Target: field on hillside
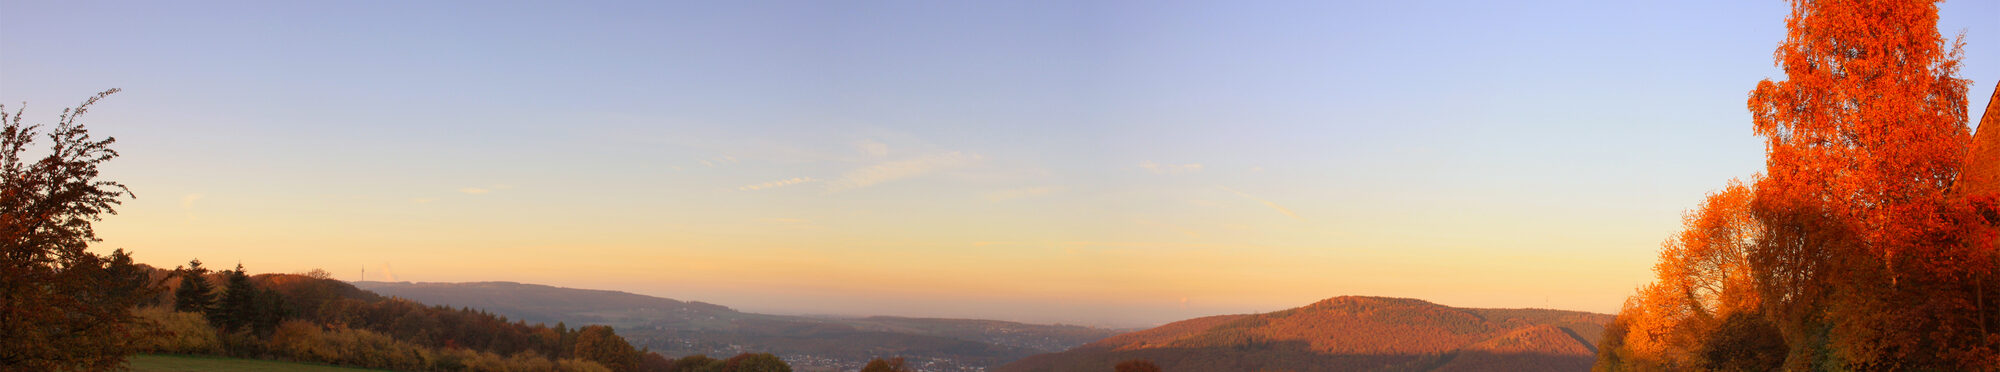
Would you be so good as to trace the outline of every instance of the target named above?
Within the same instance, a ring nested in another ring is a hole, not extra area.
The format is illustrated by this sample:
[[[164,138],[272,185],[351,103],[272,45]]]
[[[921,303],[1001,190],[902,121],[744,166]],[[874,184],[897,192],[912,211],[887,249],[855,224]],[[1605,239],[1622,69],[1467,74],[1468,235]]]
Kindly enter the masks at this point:
[[[291,372],[361,372],[374,370],[299,363],[198,356],[146,354],[129,357],[129,367],[136,372]]]

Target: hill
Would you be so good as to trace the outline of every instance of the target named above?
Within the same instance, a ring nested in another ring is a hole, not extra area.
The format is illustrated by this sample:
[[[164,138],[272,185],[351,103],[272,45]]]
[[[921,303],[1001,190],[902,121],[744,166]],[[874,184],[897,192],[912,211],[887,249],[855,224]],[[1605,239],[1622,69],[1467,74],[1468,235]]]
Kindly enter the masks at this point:
[[[356,287],[382,295],[400,297],[430,304],[483,309],[515,319],[552,324],[558,322],[586,324],[626,325],[666,321],[683,324],[708,326],[710,320],[731,318],[736,311],[723,306],[699,302],[688,302],[616,291],[566,288],[543,285],[507,282],[436,283],[387,282],[352,282]]]
[[[1040,353],[1056,352],[1114,335],[1119,330],[1063,325],[1041,325],[989,320],[883,317],[851,318],[821,318],[748,313],[713,304],[654,297],[624,292],[567,288],[508,282],[444,283],[370,282],[354,282],[357,287],[387,296],[394,296],[431,304],[475,308],[510,318],[534,322],[609,325],[634,344],[667,355],[709,354],[730,355],[745,351],[770,352],[781,356],[797,367],[855,369],[875,357],[901,356],[925,366],[927,370],[979,370]]]
[[[1454,308],[1412,299],[1369,297],[1336,297],[1298,308],[1263,314],[1224,315],[1192,319],[1103,339],[1063,352],[1032,356],[994,369],[999,372],[1060,371],[1104,371],[1123,359],[1148,359],[1168,371],[1234,370],[1351,371],[1435,371],[1588,370],[1593,361],[1594,347],[1611,315],[1568,311],[1532,309],[1482,309]]]

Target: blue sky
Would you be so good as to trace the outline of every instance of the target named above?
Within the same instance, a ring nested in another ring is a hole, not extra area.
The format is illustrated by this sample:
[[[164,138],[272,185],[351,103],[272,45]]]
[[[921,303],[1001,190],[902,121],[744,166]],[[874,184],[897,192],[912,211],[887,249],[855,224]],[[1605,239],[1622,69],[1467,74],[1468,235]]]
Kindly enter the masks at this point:
[[[1275,310],[1347,293],[1415,297],[1456,306],[1557,308],[1611,312],[1647,278],[1658,247],[1702,195],[1761,168],[1762,147],[1749,128],[1746,94],[1760,78],[1783,78],[1771,62],[1788,6],[1778,1],[1360,2],[728,2],[646,3],[420,2],[57,2],[0,0],[0,102],[28,102],[28,117],[45,120],[99,89],[125,88],[89,116],[92,129],[117,137],[124,155],[108,171],[140,195],[99,226],[108,246],[137,250],[140,261],[169,266],[193,257],[282,273],[320,267],[353,281],[365,265],[372,280],[460,281],[505,280],[624,290],[772,312],[962,316],[1131,326],[1218,313]],[[1965,68],[1976,118],[2000,75],[2000,7],[1990,0],[1942,3],[1940,30],[1967,33]]]

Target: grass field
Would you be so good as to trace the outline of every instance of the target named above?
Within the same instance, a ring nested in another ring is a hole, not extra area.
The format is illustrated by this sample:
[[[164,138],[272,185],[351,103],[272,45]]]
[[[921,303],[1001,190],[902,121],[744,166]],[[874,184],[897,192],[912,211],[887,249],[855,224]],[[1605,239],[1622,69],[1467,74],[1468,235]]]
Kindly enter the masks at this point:
[[[227,372],[350,372],[375,371],[371,370],[300,363],[199,356],[142,354],[129,357],[129,365],[134,372],[183,372],[204,371]]]

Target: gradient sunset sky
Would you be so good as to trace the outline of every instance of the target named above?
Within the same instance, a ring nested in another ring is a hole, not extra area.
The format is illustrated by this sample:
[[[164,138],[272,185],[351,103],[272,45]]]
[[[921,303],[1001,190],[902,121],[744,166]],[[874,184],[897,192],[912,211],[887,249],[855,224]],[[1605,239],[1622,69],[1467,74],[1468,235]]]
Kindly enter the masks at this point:
[[[106,175],[139,195],[98,225],[102,250],[125,247],[146,263],[170,268],[196,257],[219,269],[241,263],[254,273],[327,269],[343,280],[508,281],[625,291],[775,313],[938,316],[1135,326],[1207,315],[1279,310],[1342,294],[1410,297],[1463,307],[1542,307],[1611,313],[1650,276],[1657,249],[1704,194],[1762,169],[1762,142],[1751,133],[1745,100],[1758,79],[1783,77],[1771,62],[1789,8],[1783,1],[1311,2],[737,2],[97,2],[0,0],[0,101],[42,123],[100,89],[124,88],[85,117],[94,133],[120,139]],[[1971,116],[1977,118],[2000,75],[2000,5],[1991,0],[1942,3],[1940,31],[1967,33],[1963,77],[1972,79]]]

